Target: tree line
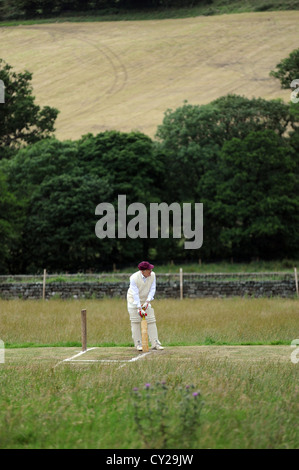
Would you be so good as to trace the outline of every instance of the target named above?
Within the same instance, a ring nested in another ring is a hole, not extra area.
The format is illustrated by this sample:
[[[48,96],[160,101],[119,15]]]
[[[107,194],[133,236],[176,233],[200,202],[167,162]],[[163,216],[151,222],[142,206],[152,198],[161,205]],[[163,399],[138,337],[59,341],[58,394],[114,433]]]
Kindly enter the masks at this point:
[[[174,8],[188,8],[200,5],[209,5],[213,3],[213,0],[144,0],[141,2],[138,0],[50,0],[7,0],[0,2],[0,20],[13,19],[24,19],[45,18],[54,16],[58,17],[62,14],[87,13],[93,14],[94,12],[115,14],[127,11],[134,10],[142,11],[145,10],[154,10]]]
[[[136,259],[149,259],[155,262],[227,259],[232,257],[238,260],[295,258],[299,253],[299,194],[298,190],[299,162],[299,104],[278,100],[250,99],[236,95],[223,96],[206,105],[193,105],[187,102],[175,110],[167,110],[154,140],[140,132],[105,131],[96,135],[88,134],[75,141],[60,141],[55,138],[55,120],[59,111],[51,107],[40,108],[35,102],[30,84],[32,76],[28,72],[16,74],[9,65],[0,61],[0,77],[5,83],[5,103],[0,105],[0,273],[32,273],[41,271],[45,267],[51,272],[111,269],[113,263],[124,266],[136,263]],[[118,195],[127,195],[127,204],[138,202],[148,207],[151,202],[204,204],[203,246],[197,250],[184,250],[184,239],[173,239],[171,224],[169,238],[110,238],[98,239],[95,234],[96,217],[95,208],[100,202],[109,202],[117,209]]]

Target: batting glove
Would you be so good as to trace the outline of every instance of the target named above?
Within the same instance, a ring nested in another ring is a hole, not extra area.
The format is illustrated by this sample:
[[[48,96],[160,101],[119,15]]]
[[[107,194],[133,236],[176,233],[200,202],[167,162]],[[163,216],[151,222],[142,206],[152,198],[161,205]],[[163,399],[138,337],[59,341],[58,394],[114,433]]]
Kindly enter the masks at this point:
[[[149,302],[147,302],[143,304],[142,307],[142,308],[145,312],[150,305]]]
[[[139,310],[139,314],[142,318],[143,317],[147,316],[147,314],[141,307]]]

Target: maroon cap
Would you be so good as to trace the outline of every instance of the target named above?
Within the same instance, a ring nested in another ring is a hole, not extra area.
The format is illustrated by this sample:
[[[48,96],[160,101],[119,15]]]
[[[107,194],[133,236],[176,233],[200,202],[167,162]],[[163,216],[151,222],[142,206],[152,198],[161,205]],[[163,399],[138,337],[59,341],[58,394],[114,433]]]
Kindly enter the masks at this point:
[[[146,261],[142,261],[138,266],[139,270],[152,270],[154,267],[155,266]]]

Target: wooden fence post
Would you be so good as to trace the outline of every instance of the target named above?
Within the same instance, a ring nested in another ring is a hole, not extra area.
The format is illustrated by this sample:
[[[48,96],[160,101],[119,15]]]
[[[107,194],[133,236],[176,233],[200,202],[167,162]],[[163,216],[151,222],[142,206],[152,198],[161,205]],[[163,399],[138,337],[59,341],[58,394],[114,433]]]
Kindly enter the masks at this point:
[[[46,269],[44,269],[43,280],[43,300],[45,300],[45,296],[46,280]]]
[[[299,296],[298,285],[298,280],[297,269],[295,266],[294,270],[295,276],[295,283],[297,296]]]

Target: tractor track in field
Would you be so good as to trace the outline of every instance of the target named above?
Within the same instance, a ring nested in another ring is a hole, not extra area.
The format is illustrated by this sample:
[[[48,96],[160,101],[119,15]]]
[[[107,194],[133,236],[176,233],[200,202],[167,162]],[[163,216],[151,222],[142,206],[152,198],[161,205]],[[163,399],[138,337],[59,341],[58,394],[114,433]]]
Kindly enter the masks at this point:
[[[109,65],[111,69],[111,76],[112,74],[111,85],[103,92],[102,88],[98,86],[98,81],[96,85],[101,96],[92,100],[93,103],[100,101],[106,96],[110,96],[118,93],[123,90],[126,85],[128,77],[128,73],[125,65],[118,54],[115,52],[108,46],[104,44],[98,44],[89,39],[76,31],[75,28],[70,30],[66,29],[62,32],[60,27],[50,27],[52,28],[43,27],[43,31],[46,31],[49,35],[53,44],[58,45],[60,42],[62,45],[66,35],[72,38],[75,33],[78,44],[87,44],[91,49],[95,49],[99,54]],[[77,48],[73,48],[72,52],[75,56],[80,67],[90,71],[90,68],[94,67],[98,68],[99,74],[99,82],[101,75],[101,64],[95,65],[91,57],[83,51],[80,55]],[[25,29],[37,30],[41,31],[39,27],[30,26]]]
[[[153,138],[167,108],[176,110],[185,100],[193,104],[206,104],[222,96],[233,93],[251,98],[277,99],[290,100],[291,90],[281,90],[279,82],[268,75],[281,60],[298,47],[298,26],[299,12],[263,12],[179,19],[174,20],[76,23],[57,23],[0,28],[0,37],[4,53],[2,57],[19,72],[25,69],[33,72],[33,84],[39,104],[57,107],[60,111],[56,126],[57,139],[77,139],[88,133],[116,129],[122,132],[141,131]]]

